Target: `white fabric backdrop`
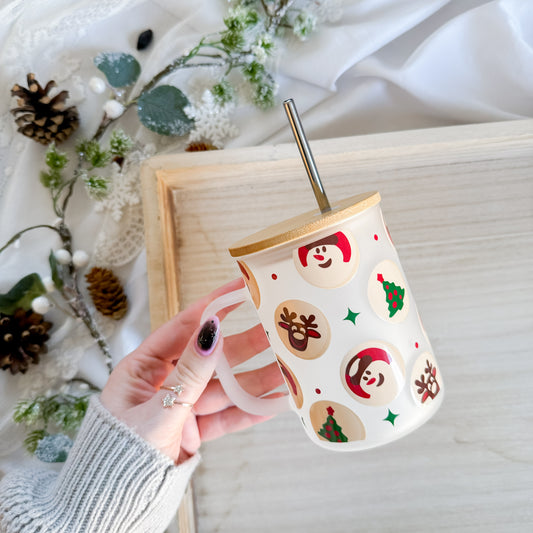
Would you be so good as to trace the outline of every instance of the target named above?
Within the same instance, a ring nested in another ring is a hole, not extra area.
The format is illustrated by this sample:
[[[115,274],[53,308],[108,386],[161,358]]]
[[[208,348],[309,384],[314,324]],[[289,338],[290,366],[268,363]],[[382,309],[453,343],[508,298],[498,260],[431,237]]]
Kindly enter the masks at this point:
[[[341,19],[323,23],[307,42],[292,42],[277,63],[278,99],[294,98],[310,139],[477,122],[484,122],[533,117],[533,2],[529,0],[337,0],[343,11]],[[35,72],[41,84],[53,79],[70,91],[70,102],[79,107],[82,125],[77,135],[91,136],[97,126],[105,96],[91,94],[85,83],[97,73],[91,60],[99,51],[122,51],[136,54],[144,68],[138,84],[143,84],[174,57],[195,44],[202,35],[219,30],[227,4],[222,0],[135,0],[3,0],[0,9],[0,85],[5,93],[0,102],[0,245],[22,228],[35,224],[55,222],[47,192],[37,182],[43,163],[43,147],[17,134],[9,108],[13,105],[8,91],[14,83],[23,83],[27,72]],[[45,390],[78,373],[101,387],[108,375],[99,353],[80,326],[56,309],[49,314],[56,326],[48,357],[23,376],[0,372],[0,472],[32,460],[21,449],[23,434],[11,421],[11,410],[17,399]],[[109,332],[115,363],[138,344],[149,330],[145,257],[142,251],[142,232],[138,227],[130,237],[131,248],[141,254],[115,270],[125,282],[131,311],[119,325],[103,324]],[[0,292],[6,292],[21,276],[33,272],[49,275],[47,259],[50,249],[59,246],[59,240],[45,229],[23,236],[19,247],[12,247],[0,256]],[[139,224],[140,206],[132,206],[118,224],[109,214],[97,212],[80,189],[73,199],[68,218],[77,249],[94,250],[96,235],[105,227],[107,239]],[[246,104],[235,111],[234,121],[240,133],[226,144],[227,148],[292,141],[281,104],[266,113]],[[133,117],[125,117],[125,129],[156,152],[183,150],[184,140],[161,140],[141,128]],[[199,80],[187,82],[190,73],[172,76],[173,82],[193,94],[210,73],[192,73]],[[136,35],[150,26],[155,32],[154,42],[147,51],[135,52]]]

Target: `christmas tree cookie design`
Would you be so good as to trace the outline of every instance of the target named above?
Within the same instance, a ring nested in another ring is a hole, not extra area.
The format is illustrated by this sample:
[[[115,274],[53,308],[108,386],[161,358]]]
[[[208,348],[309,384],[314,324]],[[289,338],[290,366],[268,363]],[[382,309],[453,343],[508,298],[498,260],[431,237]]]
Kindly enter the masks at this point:
[[[304,280],[315,286],[323,288],[333,288],[342,286],[349,282],[356,273],[359,263],[359,251],[355,239],[347,230],[334,233],[308,243],[294,250],[293,257],[296,268]]]
[[[331,442],[347,442],[348,438],[344,434],[341,427],[333,416],[335,412],[333,408],[330,405],[327,409],[328,416],[322,427],[318,432],[318,435]]]
[[[394,283],[389,281],[385,281],[382,274],[378,272],[377,279],[378,282],[382,283],[386,296],[386,300],[388,305],[389,317],[392,318],[397,312],[403,308],[404,302],[405,289]]]
[[[311,407],[309,412],[312,428],[321,441],[325,441],[338,444],[366,439],[366,430],[360,418],[346,406],[335,402],[327,401],[317,401]]]
[[[369,278],[367,291],[369,302],[373,310],[379,317],[388,322],[397,323],[402,322],[407,317],[409,310],[409,296],[406,283],[400,268],[392,261],[386,260],[379,263],[373,270]]]

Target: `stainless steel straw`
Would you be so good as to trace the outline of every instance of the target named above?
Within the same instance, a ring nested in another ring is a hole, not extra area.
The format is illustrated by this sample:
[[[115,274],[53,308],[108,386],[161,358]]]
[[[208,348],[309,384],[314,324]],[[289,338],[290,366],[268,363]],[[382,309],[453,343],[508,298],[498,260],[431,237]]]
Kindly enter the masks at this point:
[[[307,173],[316,199],[320,209],[321,213],[325,213],[331,210],[331,208],[316,167],[315,163],[308,141],[306,137],[299,117],[293,99],[288,99],[284,101],[284,107],[300,153],[303,162]]]

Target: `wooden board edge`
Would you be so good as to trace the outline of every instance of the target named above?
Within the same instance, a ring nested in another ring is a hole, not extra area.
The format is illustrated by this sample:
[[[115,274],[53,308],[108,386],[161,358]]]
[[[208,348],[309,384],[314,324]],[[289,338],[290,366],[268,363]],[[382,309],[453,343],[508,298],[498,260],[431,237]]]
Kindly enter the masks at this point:
[[[160,296],[162,300],[166,300],[166,321],[175,315],[180,309],[179,278],[179,249],[176,242],[175,219],[176,221],[173,197],[173,191],[166,181],[162,171],[156,171],[159,211],[161,227],[161,242],[163,258],[163,269],[166,293]]]
[[[152,160],[148,160],[141,166],[140,173],[144,218],[145,221],[150,220],[151,224],[145,224],[145,238],[151,329],[153,330],[165,323],[179,309],[179,300],[177,276],[169,276],[169,254],[165,252],[165,246],[169,239],[173,240],[176,237],[165,228],[174,228],[174,223],[169,224],[168,217],[174,217],[174,209],[163,211],[161,203],[168,204],[172,192],[158,176],[158,164]],[[190,482],[179,506],[172,528],[177,524],[179,533],[196,533],[196,526],[194,504],[194,493]],[[174,281],[172,294],[168,289],[168,282],[171,277]],[[172,264],[176,269],[178,264],[177,259],[173,253],[174,260]],[[162,221],[161,213],[166,213],[167,217]],[[175,247],[171,248],[175,252]]]
[[[149,307],[152,331],[167,321],[169,315],[166,305],[166,280],[163,266],[164,262],[164,253],[162,241],[162,229],[158,195],[156,169],[151,159],[141,165],[140,173],[143,209],[145,223],[144,225],[148,282],[149,296]],[[146,221],[150,221],[149,225]]]
[[[523,119],[518,120],[449,126],[433,128],[408,130],[316,140],[310,140],[310,145],[314,155],[318,160],[323,155],[331,157],[339,153],[349,152],[358,153],[362,157],[368,152],[387,150],[405,151],[418,150],[423,146],[432,146],[439,149],[444,145],[462,143],[467,150],[470,145],[481,142],[496,143],[509,141],[514,142],[521,138],[525,140],[533,138],[533,119]],[[160,155],[152,158],[150,163],[165,173],[165,179],[171,188],[179,186],[179,170],[198,166],[207,167],[211,165],[236,165],[244,163],[300,158],[295,143],[282,143],[274,145],[267,145],[201,152]]]

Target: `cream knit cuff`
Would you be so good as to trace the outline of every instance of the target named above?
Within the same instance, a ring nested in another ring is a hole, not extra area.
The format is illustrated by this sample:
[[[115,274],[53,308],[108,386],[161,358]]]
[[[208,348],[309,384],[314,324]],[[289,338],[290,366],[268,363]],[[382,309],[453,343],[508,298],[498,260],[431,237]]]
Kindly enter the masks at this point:
[[[27,533],[37,531],[75,533],[121,533],[162,532],[175,514],[188,482],[200,459],[198,454],[178,466],[169,458],[154,448],[123,423],[117,419],[102,406],[98,397],[94,396],[69,456],[59,475],[48,470],[27,470],[8,474],[0,484],[0,532]]]

